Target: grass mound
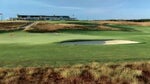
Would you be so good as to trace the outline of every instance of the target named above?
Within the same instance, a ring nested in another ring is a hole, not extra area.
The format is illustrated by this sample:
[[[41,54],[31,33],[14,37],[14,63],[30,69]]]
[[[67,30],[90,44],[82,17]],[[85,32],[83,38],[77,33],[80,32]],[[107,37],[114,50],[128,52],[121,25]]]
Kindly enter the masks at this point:
[[[80,25],[74,24],[64,24],[60,23],[62,24],[48,23],[38,23],[34,25],[33,25],[30,27],[25,29],[25,31],[32,32],[54,32],[59,30],[68,29],[88,29],[88,27]]]
[[[54,32],[62,30],[91,30],[108,31],[136,31],[132,29],[134,28],[125,27],[121,25],[125,25],[142,26],[150,26],[150,22],[136,22],[120,21],[99,21],[93,22],[95,21],[74,21],[60,22],[62,21],[58,22],[35,22],[35,24],[31,25],[29,25],[31,23],[23,21],[19,21],[17,22],[0,22],[0,32],[12,31],[16,30],[23,29],[24,26],[25,29],[25,31],[32,32]],[[26,29],[25,26],[27,26],[28,24],[29,26]]]
[[[150,62],[145,62],[127,63],[113,64],[111,63],[101,64],[94,62],[93,63],[87,64],[86,65],[80,64],[75,65],[71,66],[67,66],[54,68],[51,67],[39,68],[32,67],[28,68],[21,68],[7,69],[1,68],[0,71],[0,83],[2,84],[6,83],[4,84],[149,84],[150,82]]]
[[[23,27],[29,24],[29,22],[0,22],[0,32],[5,32],[19,30],[23,28]]]
[[[92,22],[65,22],[67,23],[63,22],[65,23],[61,22],[63,23],[59,22],[61,23],[55,23],[43,22],[39,22],[25,29],[25,31],[32,32],[54,32],[62,30],[93,30],[108,31],[122,31],[122,29],[120,28],[116,28],[104,25],[105,24],[99,24]]]
[[[101,24],[111,24],[124,25],[137,26],[150,26],[150,22],[138,22],[124,21],[96,21],[96,23]]]

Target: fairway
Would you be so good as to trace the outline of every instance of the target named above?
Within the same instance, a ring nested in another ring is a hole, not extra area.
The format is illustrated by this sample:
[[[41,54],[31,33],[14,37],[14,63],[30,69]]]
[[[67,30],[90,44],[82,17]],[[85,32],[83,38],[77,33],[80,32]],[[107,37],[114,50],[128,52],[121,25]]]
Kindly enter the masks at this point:
[[[23,31],[10,32],[0,33],[0,67],[8,67],[25,66],[23,67],[32,66],[38,66],[38,67],[42,66],[51,65],[55,66],[68,65],[83,63],[94,62],[100,62],[104,63],[109,62],[117,62],[138,61],[146,61],[150,60],[150,55],[149,57],[150,51],[150,27],[133,26],[123,25],[114,25],[112,26],[117,26],[125,28],[132,28],[139,31],[126,32],[128,31],[99,31],[93,30],[95,31],[85,30],[62,30],[58,32],[52,33],[30,33]],[[99,39],[97,40],[106,39],[107,39],[128,40],[140,42],[139,44],[134,44],[114,45],[63,45],[58,43],[60,42],[70,40],[81,40],[86,39]]]

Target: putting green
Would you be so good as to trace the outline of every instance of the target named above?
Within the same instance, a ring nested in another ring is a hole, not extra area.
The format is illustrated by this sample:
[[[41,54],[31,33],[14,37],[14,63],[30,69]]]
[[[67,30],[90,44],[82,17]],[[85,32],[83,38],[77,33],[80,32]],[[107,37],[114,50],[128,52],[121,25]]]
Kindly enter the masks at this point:
[[[13,44],[11,43],[19,44],[34,45],[41,44],[45,44],[58,42],[66,40],[81,39],[100,39],[100,36],[84,35],[79,35],[81,34],[77,35],[73,34],[61,33],[29,33],[21,31],[17,32],[15,32],[0,34],[0,40],[1,38],[0,43],[1,44]]]

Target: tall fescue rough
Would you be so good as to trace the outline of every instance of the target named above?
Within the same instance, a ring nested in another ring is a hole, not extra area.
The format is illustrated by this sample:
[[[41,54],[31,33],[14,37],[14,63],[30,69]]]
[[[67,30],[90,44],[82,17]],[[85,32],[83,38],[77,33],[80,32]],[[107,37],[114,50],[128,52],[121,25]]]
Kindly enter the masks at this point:
[[[138,22],[124,21],[93,21],[99,24],[114,24],[127,25],[131,25],[136,26],[134,25],[139,26],[150,26],[150,22]]]
[[[85,22],[83,25],[82,21],[80,24],[78,23],[79,24],[75,23],[52,23],[44,22],[40,22],[38,23],[33,25],[25,29],[25,31],[32,32],[56,32],[60,30],[93,30],[108,31],[118,31],[122,30],[119,28],[115,28],[107,26],[103,24],[98,24],[93,22],[89,22],[85,24]]]
[[[144,62],[126,63],[106,63],[102,64],[95,62],[88,64],[79,64],[71,66],[67,66],[54,68],[50,67],[40,68],[33,67],[25,68],[21,68],[7,69],[1,68],[0,71],[0,84],[149,84],[150,82],[150,62]]]
[[[63,22],[57,23],[41,22],[38,22],[38,23],[31,26],[25,29],[25,31],[32,32],[56,32],[60,30],[70,30],[68,29],[73,30],[77,29],[80,30],[92,30],[107,31],[133,31],[130,29],[124,28],[120,28],[116,26],[114,27],[108,25],[114,24],[117,25],[125,25],[140,26],[150,26],[150,22],[137,22],[121,21],[87,21],[86,23],[84,22],[65,22],[67,23]]]
[[[74,24],[61,24],[51,23],[47,23],[42,22],[38,23],[34,25],[33,25],[30,27],[25,29],[25,31],[32,32],[54,32],[59,30],[68,29],[88,29],[88,27],[80,25]]]
[[[9,21],[5,21],[7,22],[0,22],[0,32],[14,31],[17,30],[24,29],[22,28],[26,26],[31,23],[29,22],[24,22],[26,21],[20,22],[15,22],[11,21],[13,22]]]

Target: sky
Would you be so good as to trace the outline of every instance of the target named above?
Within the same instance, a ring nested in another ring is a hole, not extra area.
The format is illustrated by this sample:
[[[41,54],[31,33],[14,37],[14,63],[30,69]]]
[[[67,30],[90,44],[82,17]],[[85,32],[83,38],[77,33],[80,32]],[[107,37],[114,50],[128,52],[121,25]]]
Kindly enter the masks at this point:
[[[0,0],[0,13],[3,13],[3,18],[6,19],[10,18],[11,17],[16,17],[17,14],[37,15],[66,15],[77,18],[83,20],[89,19],[90,20],[96,20],[115,19],[141,19],[150,18],[150,0]]]

